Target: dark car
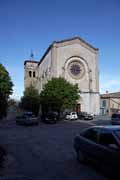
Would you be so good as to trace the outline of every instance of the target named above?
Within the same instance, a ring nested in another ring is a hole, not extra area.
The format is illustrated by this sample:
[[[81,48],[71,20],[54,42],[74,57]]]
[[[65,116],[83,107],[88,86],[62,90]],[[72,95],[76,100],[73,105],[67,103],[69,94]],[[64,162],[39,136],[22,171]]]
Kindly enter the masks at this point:
[[[108,126],[94,126],[85,130],[81,133],[77,135],[74,139],[74,148],[78,159],[81,160],[89,160],[100,166],[102,168],[100,169],[105,168],[110,172],[112,176],[118,177],[118,175],[120,179],[120,137],[120,126],[114,126],[110,125]]]
[[[79,119],[86,120],[92,120],[93,118],[94,117],[86,112],[78,112],[77,114]]]
[[[37,116],[36,118],[32,112],[24,112],[24,113],[16,118],[16,124],[21,125],[29,126],[32,125],[38,125],[39,123],[38,118],[37,120]]]
[[[120,125],[120,113],[114,113],[113,115],[112,113],[111,121],[112,125]]]
[[[44,122],[48,124],[55,124],[57,122],[58,118],[58,113],[57,112],[51,111],[52,112],[48,112],[44,118]]]

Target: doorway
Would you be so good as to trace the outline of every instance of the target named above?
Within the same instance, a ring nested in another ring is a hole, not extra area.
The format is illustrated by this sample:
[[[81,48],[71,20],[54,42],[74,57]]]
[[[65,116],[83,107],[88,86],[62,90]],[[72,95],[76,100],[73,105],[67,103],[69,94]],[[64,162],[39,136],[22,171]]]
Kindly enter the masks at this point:
[[[77,104],[75,108],[75,110],[76,112],[80,112],[81,110],[81,104]]]

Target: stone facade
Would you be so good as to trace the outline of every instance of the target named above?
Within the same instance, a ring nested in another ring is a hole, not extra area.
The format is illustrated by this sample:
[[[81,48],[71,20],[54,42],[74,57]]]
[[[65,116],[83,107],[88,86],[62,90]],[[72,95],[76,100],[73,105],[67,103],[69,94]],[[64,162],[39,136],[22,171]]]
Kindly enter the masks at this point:
[[[100,105],[101,113],[102,115],[106,115],[110,116],[113,114],[111,113],[120,112],[120,92],[110,93],[106,92],[105,94],[101,94],[100,97]]]
[[[98,49],[95,48],[83,40],[78,37],[61,41],[53,42],[49,47],[41,59],[40,62],[32,61],[25,61],[24,65],[25,71],[25,78],[24,80],[25,88],[31,85],[33,85],[39,92],[40,93],[43,88],[44,84],[50,79],[53,77],[62,77],[66,79],[68,81],[73,84],[77,83],[80,90],[80,99],[78,102],[77,111],[85,111],[90,113],[99,114],[100,109],[99,92],[99,80],[98,59]],[[33,71],[35,76],[33,78]]]
[[[33,86],[37,88],[36,85],[37,85],[38,77],[38,62],[37,61],[33,61],[27,60],[29,61],[25,61],[24,64],[24,87],[26,88],[30,86]]]

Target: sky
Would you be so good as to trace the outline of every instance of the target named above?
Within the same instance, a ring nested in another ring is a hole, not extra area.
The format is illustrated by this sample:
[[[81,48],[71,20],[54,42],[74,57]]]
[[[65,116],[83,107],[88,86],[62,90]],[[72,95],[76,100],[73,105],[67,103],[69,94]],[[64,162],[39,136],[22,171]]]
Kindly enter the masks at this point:
[[[39,61],[45,51],[50,44],[54,41],[61,40],[78,36],[80,37],[95,47],[99,49],[99,61],[100,83],[100,93],[105,93],[107,89],[109,92],[113,92],[120,91],[120,0],[0,0],[0,61],[6,68],[10,74],[11,77],[14,84],[14,90],[12,98],[19,99],[23,95],[24,85],[24,61],[30,58],[31,49],[33,51],[35,60]]]

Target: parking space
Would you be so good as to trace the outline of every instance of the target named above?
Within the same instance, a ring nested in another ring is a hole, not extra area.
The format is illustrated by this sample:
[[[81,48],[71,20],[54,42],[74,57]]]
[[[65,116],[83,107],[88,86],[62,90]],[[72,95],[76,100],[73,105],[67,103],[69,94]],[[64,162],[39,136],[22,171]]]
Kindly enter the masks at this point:
[[[7,149],[8,154],[8,158],[6,161],[5,168],[0,171],[1,175],[1,178],[6,179],[15,179],[22,177],[22,179],[30,179],[35,180],[46,179],[44,180],[51,179],[58,180],[65,179],[74,180],[72,179],[91,180],[95,179],[98,180],[102,180],[106,179],[102,175],[89,165],[81,164],[76,160],[73,148],[73,137],[83,129],[92,125],[96,123],[91,124],[88,122],[81,121],[67,122],[66,121],[61,123],[55,124],[46,124],[40,123],[39,126],[33,126],[29,127],[17,126],[14,122],[5,124],[0,127],[1,144],[4,144]]]

